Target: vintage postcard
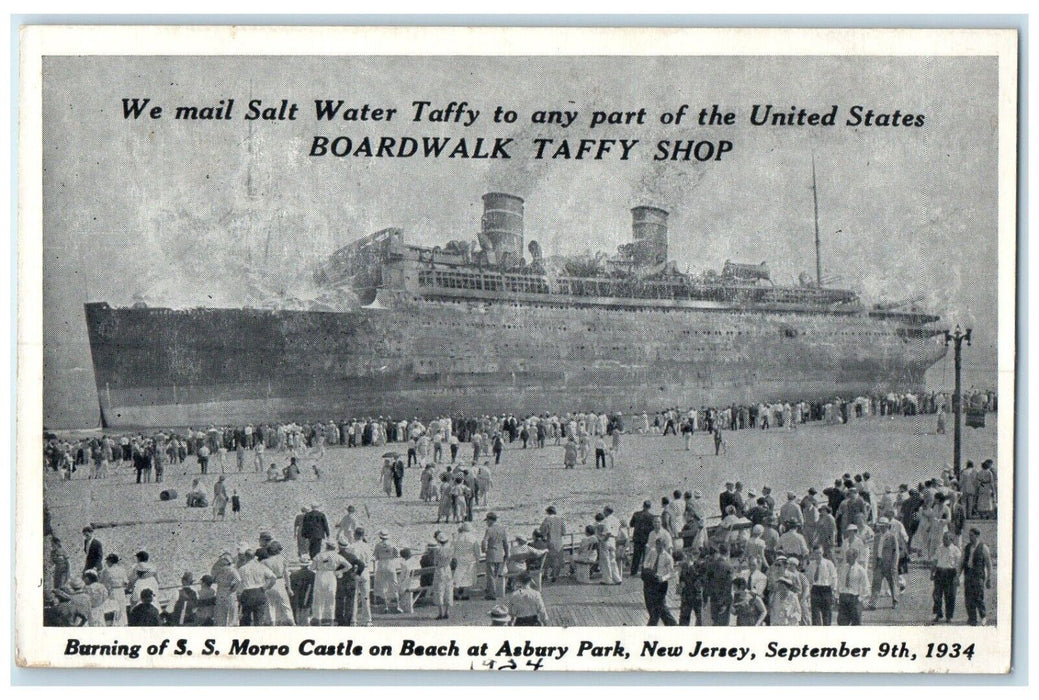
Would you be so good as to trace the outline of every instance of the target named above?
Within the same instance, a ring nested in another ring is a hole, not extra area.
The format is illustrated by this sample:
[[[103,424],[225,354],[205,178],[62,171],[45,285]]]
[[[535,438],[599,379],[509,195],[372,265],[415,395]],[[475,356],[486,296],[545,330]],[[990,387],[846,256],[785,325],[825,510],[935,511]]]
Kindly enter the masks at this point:
[[[1012,30],[549,29],[55,26],[22,29],[20,79],[16,662],[32,667],[433,669],[490,671],[1009,672],[1012,633],[1018,35]]]

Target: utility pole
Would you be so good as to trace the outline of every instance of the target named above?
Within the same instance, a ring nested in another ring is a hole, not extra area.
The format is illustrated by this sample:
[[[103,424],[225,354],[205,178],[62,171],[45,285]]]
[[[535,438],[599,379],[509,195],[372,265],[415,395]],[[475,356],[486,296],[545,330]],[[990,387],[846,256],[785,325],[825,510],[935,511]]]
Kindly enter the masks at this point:
[[[812,189],[813,195],[814,217],[815,248],[816,256],[817,287],[822,287],[821,263],[820,248],[820,241],[818,217],[818,206],[815,164],[813,153],[812,160]]]
[[[945,346],[949,345],[950,341],[954,343],[955,389],[952,399],[954,418],[954,443],[953,464],[954,476],[958,482],[960,475],[961,453],[962,407],[961,390],[961,349],[964,339],[970,346],[972,330],[968,327],[964,333],[957,324],[954,332],[945,331]]]

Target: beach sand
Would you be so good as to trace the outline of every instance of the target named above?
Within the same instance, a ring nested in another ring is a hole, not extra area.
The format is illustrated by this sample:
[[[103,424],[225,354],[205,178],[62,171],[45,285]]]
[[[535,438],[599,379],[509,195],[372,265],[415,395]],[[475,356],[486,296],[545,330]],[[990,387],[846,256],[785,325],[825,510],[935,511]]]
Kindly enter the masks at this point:
[[[853,419],[848,425],[807,424],[796,429],[726,431],[727,453],[715,457],[710,435],[698,433],[689,452],[682,437],[626,434],[614,469],[594,470],[594,455],[589,453],[587,465],[563,471],[563,447],[522,450],[518,441],[506,447],[501,465],[491,467],[493,483],[489,504],[512,535],[527,534],[543,520],[545,505],[555,504],[572,532],[579,532],[605,504],[612,504],[625,521],[648,497],[658,513],[660,497],[676,489],[703,491],[710,515],[717,515],[717,497],[727,481],[743,481],[745,492],[769,485],[779,504],[789,489],[802,496],[811,485],[821,491],[843,473],[870,472],[873,493],[938,476],[952,458],[952,425],[946,435],[936,435],[934,416]],[[319,501],[333,529],[351,503],[374,541],[377,530],[388,529],[393,543],[421,552],[435,530],[436,505],[418,501],[420,469],[406,470],[403,499],[387,498],[380,488],[381,453],[401,445],[366,448],[329,448],[321,461],[321,480],[316,480],[310,466],[317,457],[304,458],[301,481],[282,483],[266,483],[264,474],[252,471],[251,452],[246,472],[237,473],[233,453],[227,454],[227,490],[237,489],[243,505],[240,519],[213,522],[211,509],[186,509],[183,497],[199,472],[194,458],[168,468],[164,484],[135,484],[133,470],[127,465],[105,480],[88,480],[82,467],[69,483],[48,472],[44,491],[55,534],[62,539],[74,573],[83,566],[81,528],[88,523],[137,523],[96,529],[106,553],[115,552],[131,565],[135,551],[146,549],[159,572],[161,586],[175,588],[183,572],[191,570],[196,579],[208,570],[222,548],[234,550],[240,540],[255,545],[259,531],[266,529],[294,556],[293,519],[303,505]],[[995,415],[990,414],[985,428],[963,430],[963,459],[978,462],[996,455]],[[214,459],[202,483],[210,500],[220,464]],[[288,453],[266,452],[265,463],[288,464]],[[160,502],[159,492],[174,487],[181,495],[177,501]],[[472,447],[463,443],[458,458],[469,463]],[[474,516],[476,532],[483,532],[483,507]],[[929,620],[929,607],[915,611],[916,622]],[[986,528],[986,539],[995,552],[995,527]],[[633,597],[619,589],[616,595]],[[546,594],[551,606],[551,586]]]

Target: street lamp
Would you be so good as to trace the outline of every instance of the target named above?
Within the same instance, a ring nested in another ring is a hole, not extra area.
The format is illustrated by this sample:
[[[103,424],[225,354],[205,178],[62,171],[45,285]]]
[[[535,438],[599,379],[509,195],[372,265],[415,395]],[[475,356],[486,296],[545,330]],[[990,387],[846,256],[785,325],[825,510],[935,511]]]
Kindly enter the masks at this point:
[[[961,453],[961,349],[964,339],[970,346],[972,330],[968,327],[964,333],[958,324],[952,333],[946,330],[944,334],[945,344],[947,348],[950,342],[954,342],[955,363],[955,390],[952,398],[954,418],[954,447],[953,464],[954,476],[958,482],[960,475]]]

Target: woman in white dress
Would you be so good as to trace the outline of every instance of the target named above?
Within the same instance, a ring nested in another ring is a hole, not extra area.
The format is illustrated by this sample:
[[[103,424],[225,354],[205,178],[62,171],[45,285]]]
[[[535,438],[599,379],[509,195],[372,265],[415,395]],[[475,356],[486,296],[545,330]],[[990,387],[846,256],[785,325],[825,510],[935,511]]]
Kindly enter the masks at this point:
[[[98,575],[94,570],[88,570],[83,573],[83,579],[85,586],[85,591],[90,601],[90,614],[88,622],[88,626],[95,627],[105,627],[105,613],[108,596],[108,591],[104,584],[100,583]]]
[[[335,599],[338,580],[336,572],[340,570],[352,568],[350,564],[336,551],[336,545],[327,539],[324,543],[324,550],[315,555],[309,567],[315,574],[312,610],[311,625],[332,625],[335,617]]]
[[[149,562],[149,554],[145,551],[139,551],[136,555],[137,562],[130,572],[129,580],[130,596],[130,607],[134,606],[140,602],[140,593],[145,589],[151,589],[153,593],[157,595],[159,591],[159,583],[154,565]]]
[[[938,492],[935,496],[935,502],[931,509],[930,525],[927,546],[927,561],[934,561],[941,546],[944,533],[950,529],[952,513],[945,495]]]
[[[453,549],[449,543],[449,539],[446,534],[439,532],[435,535],[439,546],[434,553],[433,597],[438,609],[437,620],[448,619],[450,608],[453,603],[453,571],[456,567],[456,561],[453,555]]]
[[[930,536],[932,525],[932,518],[934,502],[934,491],[926,488],[923,492],[923,504],[917,509],[918,525],[914,538],[918,545],[917,547],[923,560],[928,560],[930,557]]]
[[[596,534],[596,528],[592,524],[585,527],[585,537],[580,543],[574,561],[574,572],[578,583],[585,584],[591,583],[590,578],[591,567],[598,561],[599,540]]]
[[[282,545],[277,541],[271,541],[267,547],[268,557],[262,561],[276,576],[276,581],[266,592],[269,609],[269,617],[273,624],[279,626],[291,626],[295,624],[290,599],[288,593],[289,579]]]
[[[478,563],[481,556],[481,541],[472,533],[471,522],[462,522],[454,541],[454,556],[457,562],[457,567],[454,572],[453,581],[453,586],[458,593],[458,598],[466,601],[469,597],[469,590],[476,585]]]
[[[491,471],[489,465],[485,463],[478,468],[477,475],[478,497],[478,504],[486,506],[488,503],[488,494],[492,487],[492,480]]]
[[[100,574],[100,581],[108,589],[108,600],[105,606],[105,613],[113,615],[111,626],[128,626],[126,592],[129,582],[128,574],[116,554],[109,554],[105,559],[105,567]]]

